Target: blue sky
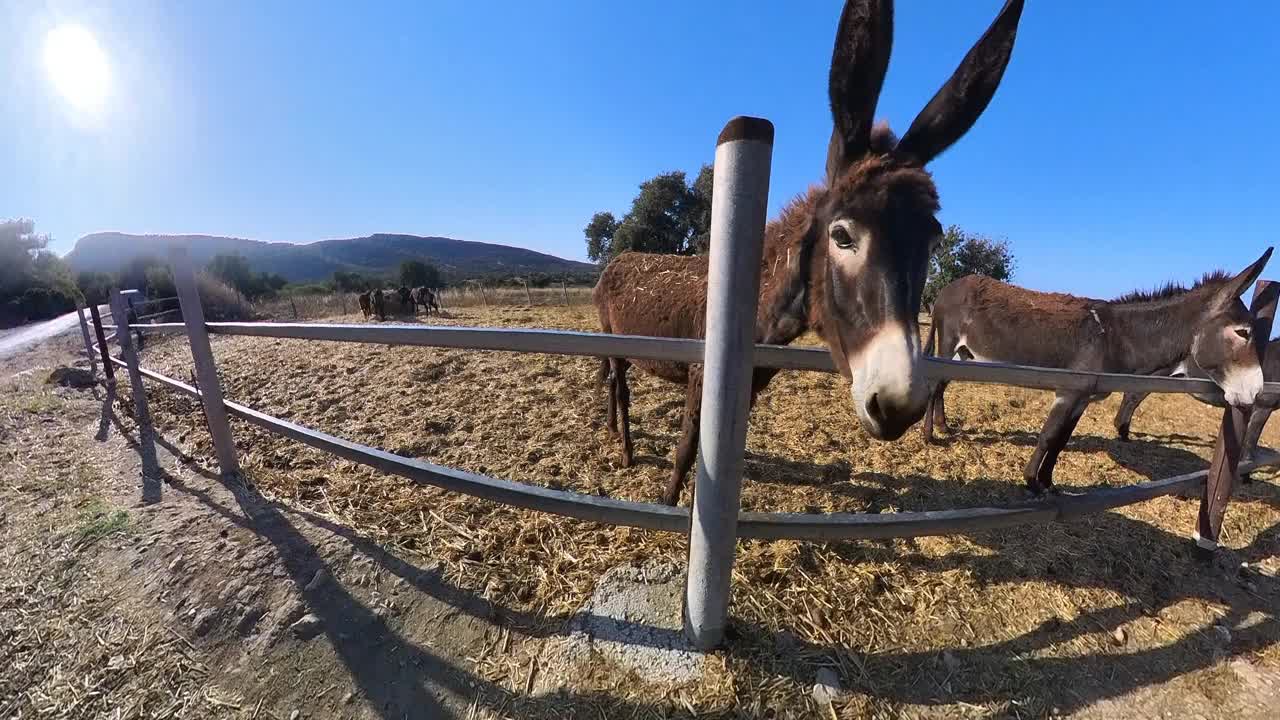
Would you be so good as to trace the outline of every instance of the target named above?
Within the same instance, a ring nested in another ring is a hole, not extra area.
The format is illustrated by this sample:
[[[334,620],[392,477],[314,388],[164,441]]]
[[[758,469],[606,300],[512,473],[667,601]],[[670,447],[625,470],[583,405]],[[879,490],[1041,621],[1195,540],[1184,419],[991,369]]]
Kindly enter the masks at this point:
[[[199,232],[277,241],[303,241],[384,231],[442,235],[525,246],[567,257],[584,258],[582,227],[596,209],[625,212],[640,180],[668,169],[694,170],[709,158],[722,123],[736,113],[770,117],[777,129],[771,199],[773,211],[820,176],[830,126],[825,83],[839,0],[744,2],[697,0],[509,2],[299,3],[0,0],[0,25],[14,42],[0,46],[0,216],[31,216],[62,253],[88,231]],[[1009,239],[1018,258],[1018,284],[1104,297],[1173,279],[1188,280],[1213,267],[1241,268],[1277,239],[1270,220],[1279,190],[1280,138],[1277,134],[1280,4],[1260,2],[1029,0],[1006,81],[974,130],[932,165],[943,200],[942,222]],[[897,3],[895,48],[879,112],[902,131],[998,11],[1001,0],[911,0]],[[93,32],[110,65],[110,91],[89,119],[53,90],[42,54],[47,31],[71,23]]]

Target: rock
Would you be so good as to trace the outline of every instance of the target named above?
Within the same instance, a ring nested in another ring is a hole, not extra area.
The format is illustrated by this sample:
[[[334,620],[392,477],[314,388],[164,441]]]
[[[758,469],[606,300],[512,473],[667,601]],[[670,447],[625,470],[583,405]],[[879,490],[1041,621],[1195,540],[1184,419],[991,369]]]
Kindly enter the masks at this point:
[[[843,692],[838,673],[830,667],[823,667],[817,672],[812,692],[813,699],[820,705],[829,705],[839,698]]]
[[[1126,644],[1128,639],[1126,630],[1122,627],[1118,627],[1112,634],[1113,639],[1116,645],[1122,646]]]
[[[1216,640],[1221,644],[1226,645],[1231,642],[1231,633],[1229,629],[1222,625],[1214,625],[1214,635]]]
[[[193,608],[195,612],[193,627],[194,633],[198,636],[203,636],[209,632],[212,628],[216,619],[216,610],[210,606],[197,611]]]
[[[94,377],[88,370],[70,367],[59,367],[52,371],[46,380],[46,384],[54,384],[75,389],[82,389],[91,387],[95,385]]]
[[[304,590],[313,591],[322,586],[327,580],[329,575],[326,569],[322,568],[317,570],[310,581],[304,586]]]
[[[353,702],[355,698],[355,692],[348,692],[343,699],[343,704],[349,704]]]
[[[296,621],[290,625],[291,631],[301,639],[308,640],[316,636],[321,630],[322,626],[322,622],[319,617],[312,613],[309,613],[304,615]]]
[[[290,713],[289,720],[299,720],[301,714],[299,710],[294,710]]]

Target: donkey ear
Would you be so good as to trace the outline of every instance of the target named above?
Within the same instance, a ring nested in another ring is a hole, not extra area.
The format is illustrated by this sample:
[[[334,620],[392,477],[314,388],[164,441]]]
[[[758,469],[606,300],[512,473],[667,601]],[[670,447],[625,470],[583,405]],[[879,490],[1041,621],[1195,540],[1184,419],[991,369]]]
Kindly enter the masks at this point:
[[[873,118],[887,68],[892,44],[893,0],[846,0],[841,16],[833,51],[829,77],[829,96],[834,125],[833,133],[829,146],[827,165],[829,181],[863,155],[869,147]]]
[[[1260,258],[1232,279],[1226,282],[1215,297],[1215,302],[1220,306],[1231,304],[1245,292],[1257,279],[1266,265],[1273,251],[1274,247],[1268,247]]]
[[[897,151],[899,155],[911,158],[923,166],[943,152],[968,131],[987,107],[1001,80],[1012,53],[1018,25],[1025,0],[1008,0],[996,19],[965,57],[955,72],[915,119],[899,144]]]

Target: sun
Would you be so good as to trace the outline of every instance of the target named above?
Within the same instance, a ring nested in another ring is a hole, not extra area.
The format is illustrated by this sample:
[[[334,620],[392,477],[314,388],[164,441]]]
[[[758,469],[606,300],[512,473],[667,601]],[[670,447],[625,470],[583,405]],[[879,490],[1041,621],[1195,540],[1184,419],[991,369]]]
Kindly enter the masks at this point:
[[[101,109],[109,93],[110,87],[110,72],[107,58],[92,33],[79,25],[64,25],[51,30],[46,36],[44,46],[44,62],[54,87],[75,109],[88,113],[95,113]]]

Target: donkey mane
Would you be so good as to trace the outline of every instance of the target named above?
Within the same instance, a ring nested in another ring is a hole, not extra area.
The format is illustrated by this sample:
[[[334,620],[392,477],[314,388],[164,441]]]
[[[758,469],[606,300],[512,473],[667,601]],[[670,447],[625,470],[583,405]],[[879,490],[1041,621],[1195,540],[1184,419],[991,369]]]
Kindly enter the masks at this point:
[[[1206,273],[1189,288],[1179,283],[1169,282],[1153,290],[1135,290],[1118,297],[1108,302],[1115,304],[1128,304],[1152,302],[1174,298],[1207,286],[1216,286],[1231,278],[1232,274],[1224,270],[1219,269]]]

